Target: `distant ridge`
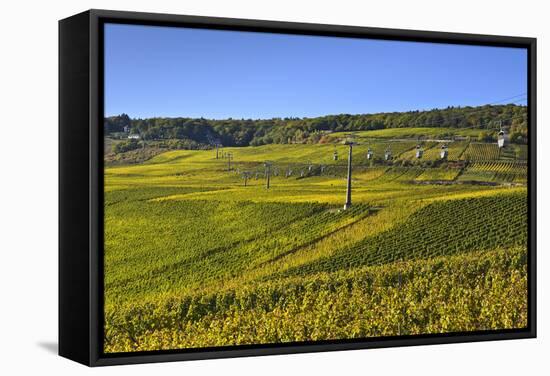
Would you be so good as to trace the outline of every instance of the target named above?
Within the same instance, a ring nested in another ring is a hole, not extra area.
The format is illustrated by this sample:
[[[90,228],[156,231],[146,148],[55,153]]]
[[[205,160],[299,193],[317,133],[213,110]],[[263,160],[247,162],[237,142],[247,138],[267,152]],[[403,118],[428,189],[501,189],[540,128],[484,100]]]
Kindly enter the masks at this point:
[[[510,132],[519,134],[527,140],[527,107],[522,105],[508,104],[506,105],[488,105],[473,107],[449,107],[442,109],[371,114],[342,114],[308,118],[238,119],[215,120],[211,119],[178,117],[174,118],[160,117],[141,119],[133,119],[125,114],[105,118],[104,131],[106,136],[124,131],[138,133],[145,139],[188,139],[203,144],[210,144],[213,139],[219,140],[224,146],[254,146],[266,144],[305,143],[314,143],[323,142],[323,135],[332,132],[378,130],[376,129],[427,127],[434,128],[458,128],[495,129],[501,126],[510,128]]]

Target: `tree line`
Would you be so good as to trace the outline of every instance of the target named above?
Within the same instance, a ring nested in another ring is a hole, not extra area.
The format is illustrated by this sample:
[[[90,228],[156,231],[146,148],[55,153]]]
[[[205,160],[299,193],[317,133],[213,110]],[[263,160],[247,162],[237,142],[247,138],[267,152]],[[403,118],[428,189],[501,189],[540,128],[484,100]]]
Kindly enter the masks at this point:
[[[113,135],[126,130],[130,133],[138,133],[143,140],[166,140],[170,139],[185,140],[194,145],[205,145],[219,143],[225,146],[257,146],[266,144],[307,143],[317,143],[328,142],[327,134],[331,132],[348,131],[360,131],[393,128],[422,127],[459,128],[477,128],[481,130],[480,137],[491,137],[500,124],[509,128],[510,136],[513,142],[527,142],[527,107],[513,104],[507,105],[489,105],[474,107],[450,107],[432,110],[370,114],[344,114],[307,118],[237,119],[228,118],[223,120],[199,118],[168,118],[160,117],[141,119],[132,119],[126,114],[108,117],[104,121],[104,135]]]

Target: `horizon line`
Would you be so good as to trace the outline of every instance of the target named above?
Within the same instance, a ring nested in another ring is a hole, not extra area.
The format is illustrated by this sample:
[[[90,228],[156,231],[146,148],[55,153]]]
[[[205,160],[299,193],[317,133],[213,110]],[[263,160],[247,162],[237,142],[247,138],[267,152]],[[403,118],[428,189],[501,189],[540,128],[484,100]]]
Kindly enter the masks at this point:
[[[440,111],[459,108],[468,108],[488,107],[486,106],[495,107],[515,106],[518,107],[528,107],[528,104],[520,104],[513,102],[509,103],[499,104],[466,105],[450,105],[446,107],[437,107],[430,109],[420,109],[401,111],[389,111],[369,113],[336,113],[314,116],[304,116],[300,117],[294,116],[278,116],[259,118],[245,118],[227,117],[219,118],[202,116],[198,117],[177,115],[178,116],[159,116],[161,115],[146,117],[133,117],[124,112],[113,115],[104,115],[103,118],[108,118],[126,115],[133,120],[158,119],[200,119],[216,121],[233,120],[248,120],[257,121],[266,120],[285,119],[300,120],[320,118],[331,116],[341,116],[345,115],[356,116],[370,116],[388,114],[403,113],[426,112],[441,110]]]

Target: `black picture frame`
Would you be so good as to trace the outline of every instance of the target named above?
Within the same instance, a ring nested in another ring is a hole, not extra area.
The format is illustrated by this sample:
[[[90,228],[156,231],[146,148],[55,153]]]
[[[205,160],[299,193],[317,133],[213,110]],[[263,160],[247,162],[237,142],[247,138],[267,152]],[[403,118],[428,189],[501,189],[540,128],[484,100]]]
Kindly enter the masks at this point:
[[[121,364],[311,352],[498,340],[536,337],[536,39],[532,38],[436,32],[283,22],[99,10],[90,10],[59,21],[59,355],[89,366],[99,366]],[[102,350],[103,306],[102,302],[103,260],[103,63],[103,26],[105,22],[117,23],[231,30],[392,40],[527,48],[528,54],[528,122],[530,143],[528,161],[528,328],[522,329],[428,335],[384,337],[379,338],[265,345],[251,345],[191,350],[173,350],[116,354],[104,354]]]

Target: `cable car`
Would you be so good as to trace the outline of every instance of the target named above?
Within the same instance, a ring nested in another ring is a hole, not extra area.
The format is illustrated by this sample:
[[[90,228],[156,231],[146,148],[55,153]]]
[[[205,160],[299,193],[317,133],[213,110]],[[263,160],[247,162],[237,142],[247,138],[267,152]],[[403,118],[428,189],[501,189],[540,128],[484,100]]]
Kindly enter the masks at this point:
[[[367,152],[367,159],[370,160],[373,158],[373,151],[369,148]]]
[[[501,129],[498,134],[497,143],[499,148],[503,148],[505,145],[505,133],[503,129]]]
[[[440,158],[442,159],[446,159],[448,156],[448,149],[447,145],[442,145],[440,153]]]
[[[423,154],[423,150],[421,146],[419,145],[417,145],[416,148],[416,158],[418,159],[422,158]]]
[[[392,154],[390,149],[389,148],[385,150],[384,160],[388,161],[392,159]]]

